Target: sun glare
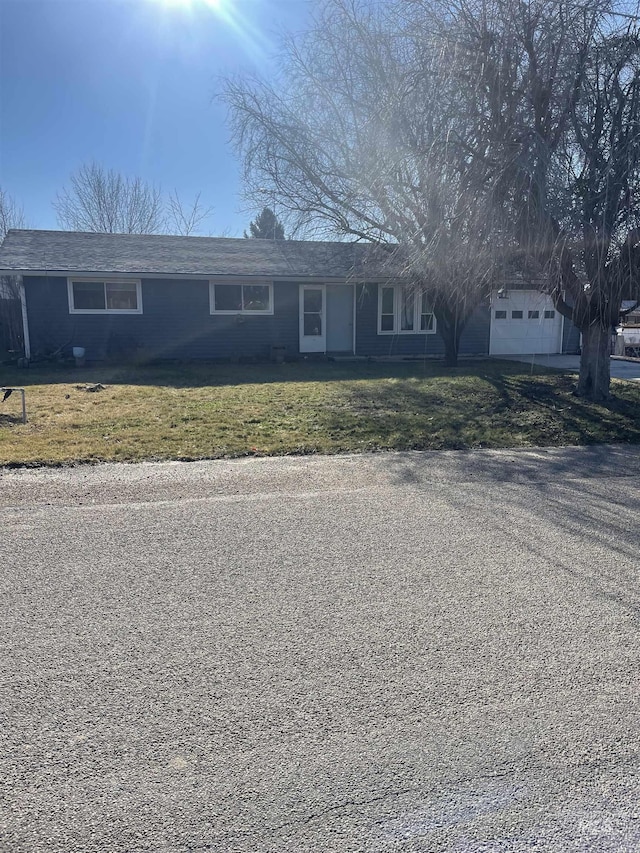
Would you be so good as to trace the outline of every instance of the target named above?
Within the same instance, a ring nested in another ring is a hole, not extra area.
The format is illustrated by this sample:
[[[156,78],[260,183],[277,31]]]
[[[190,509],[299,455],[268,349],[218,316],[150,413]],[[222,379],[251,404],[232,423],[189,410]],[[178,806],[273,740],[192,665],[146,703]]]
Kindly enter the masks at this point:
[[[221,10],[224,0],[159,0],[166,6],[172,7],[193,8],[200,7],[209,8],[217,11]]]
[[[256,21],[241,13],[239,4],[234,0],[147,0],[158,6],[162,6],[167,11],[171,9],[186,13],[189,18],[196,22],[202,12],[208,11],[214,14],[217,21],[229,30],[242,48],[245,54],[257,61],[266,55],[273,48],[269,38]]]

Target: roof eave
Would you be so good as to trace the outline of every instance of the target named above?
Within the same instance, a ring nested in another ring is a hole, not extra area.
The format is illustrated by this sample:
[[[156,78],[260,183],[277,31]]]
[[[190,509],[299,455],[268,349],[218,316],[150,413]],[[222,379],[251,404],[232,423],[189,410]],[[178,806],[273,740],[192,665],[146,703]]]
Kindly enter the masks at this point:
[[[270,279],[274,281],[316,281],[320,283],[356,283],[387,281],[395,276],[378,274],[370,275],[353,274],[338,276],[307,274],[270,274],[266,273],[258,274],[234,273],[187,273],[183,272],[169,273],[129,270],[86,270],[0,269],[0,275],[7,276],[61,277],[66,278],[72,276],[104,276],[117,277],[130,276],[140,278],[150,278],[166,280],[184,279],[201,280],[227,279],[231,278],[244,279]]]
[[[276,281],[316,281],[330,284],[339,283],[388,281],[393,275],[364,275],[353,273],[346,275],[318,275],[306,273],[291,274],[269,273],[235,273],[155,272],[147,270],[66,270],[18,269],[0,269],[0,275],[42,276],[52,278],[65,278],[76,275],[82,276],[105,275],[122,278],[128,276],[139,278],[178,279],[193,279],[205,281],[218,278],[262,279],[266,278]]]

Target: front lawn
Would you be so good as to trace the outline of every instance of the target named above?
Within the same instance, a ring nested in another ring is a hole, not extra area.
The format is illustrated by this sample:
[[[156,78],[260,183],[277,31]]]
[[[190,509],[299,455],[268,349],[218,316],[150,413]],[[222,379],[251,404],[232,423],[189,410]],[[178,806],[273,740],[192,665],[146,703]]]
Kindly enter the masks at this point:
[[[0,465],[214,458],[250,455],[272,455],[384,450],[537,446],[640,441],[640,389],[628,383],[614,382],[615,401],[605,406],[572,397],[576,377],[503,361],[470,361],[455,369],[446,369],[439,363],[305,363],[274,365],[198,365],[162,367],[2,370],[0,384],[26,386],[29,424],[21,425],[19,394],[0,405]],[[85,386],[102,383],[104,389],[89,392]]]

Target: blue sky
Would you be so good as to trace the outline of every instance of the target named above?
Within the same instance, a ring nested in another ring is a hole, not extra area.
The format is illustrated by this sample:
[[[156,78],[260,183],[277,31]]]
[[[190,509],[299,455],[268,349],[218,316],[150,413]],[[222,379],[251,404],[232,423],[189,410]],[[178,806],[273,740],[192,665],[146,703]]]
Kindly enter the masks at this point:
[[[80,163],[94,161],[129,175],[138,175],[168,191],[175,189],[187,200],[201,190],[203,202],[214,207],[212,218],[203,226],[206,232],[240,236],[255,212],[242,212],[240,165],[229,145],[224,106],[213,101],[220,76],[250,70],[271,73],[281,30],[302,31],[309,11],[308,0],[0,0],[0,185],[22,203],[30,225],[40,228],[57,228],[51,201]]]

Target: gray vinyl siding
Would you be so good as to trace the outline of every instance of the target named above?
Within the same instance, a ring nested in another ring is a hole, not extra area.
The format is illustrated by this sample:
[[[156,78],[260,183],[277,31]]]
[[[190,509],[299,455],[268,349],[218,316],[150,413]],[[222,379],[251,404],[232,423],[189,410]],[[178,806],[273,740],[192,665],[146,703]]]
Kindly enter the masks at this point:
[[[575,354],[579,353],[580,347],[580,330],[573,324],[572,320],[563,315],[562,340],[562,346],[561,348],[562,354]],[[569,295],[565,295],[565,300],[569,306],[573,306],[573,301]]]
[[[69,356],[73,346],[85,347],[87,360],[101,360],[110,356],[126,358],[134,354],[141,358],[191,360],[256,358],[265,359],[270,357],[272,346],[284,346],[286,357],[297,357],[299,353],[298,282],[274,282],[274,315],[210,315],[209,286],[206,280],[142,278],[142,314],[69,314],[67,278],[24,276],[32,357],[58,350]],[[378,294],[376,284],[356,287],[356,354],[371,356],[442,356],[445,351],[439,334],[393,335],[377,335]],[[475,312],[462,334],[460,354],[488,354],[490,320],[488,307],[482,305]]]
[[[378,285],[374,284],[358,285],[356,292],[356,354],[372,356],[419,356],[438,357],[444,355],[444,344],[439,334],[428,334],[378,335]],[[481,305],[475,310],[462,334],[460,344],[460,355],[488,354],[489,342],[490,312],[488,305]]]
[[[579,352],[580,344],[580,331],[569,318],[563,316],[562,354],[575,354]]]
[[[59,277],[24,277],[31,339],[32,354],[45,353],[61,348],[68,353],[73,345],[85,347],[87,360],[98,360],[135,350],[141,355],[154,359],[206,359],[251,357],[268,359],[272,345],[286,346],[287,355],[297,355],[299,334],[298,313],[298,283],[274,282],[274,315],[210,315],[208,281],[181,279],[142,279],[142,314],[69,314],[67,280]]]

